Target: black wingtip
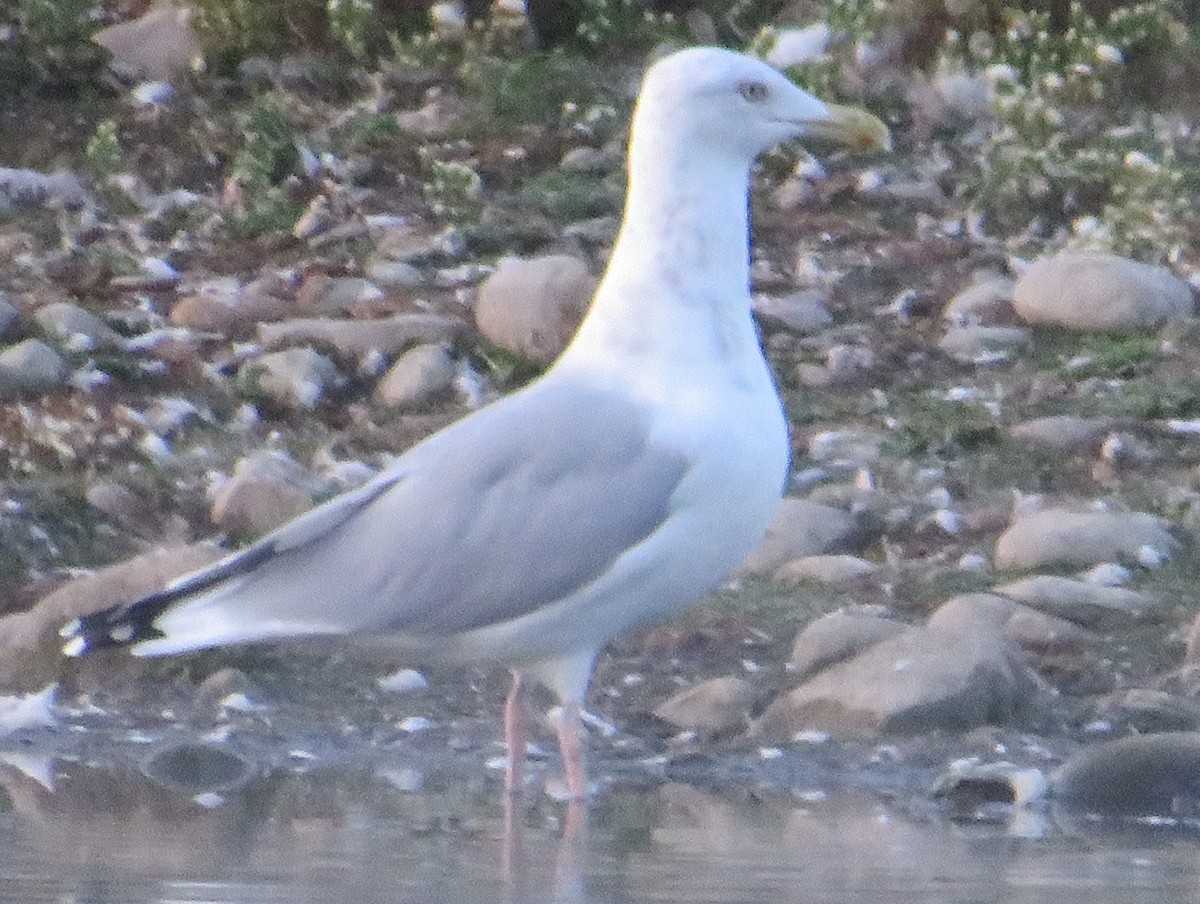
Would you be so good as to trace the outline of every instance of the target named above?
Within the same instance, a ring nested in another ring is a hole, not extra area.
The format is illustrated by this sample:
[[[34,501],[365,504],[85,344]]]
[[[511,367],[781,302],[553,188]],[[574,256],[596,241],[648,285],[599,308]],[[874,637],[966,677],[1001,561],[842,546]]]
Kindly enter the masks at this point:
[[[174,599],[175,595],[169,592],[159,592],[142,598],[130,604],[114,606],[73,620],[64,625],[59,633],[66,641],[62,649],[67,657],[79,657],[98,649],[129,646],[144,641],[163,637],[164,633],[152,624]]]

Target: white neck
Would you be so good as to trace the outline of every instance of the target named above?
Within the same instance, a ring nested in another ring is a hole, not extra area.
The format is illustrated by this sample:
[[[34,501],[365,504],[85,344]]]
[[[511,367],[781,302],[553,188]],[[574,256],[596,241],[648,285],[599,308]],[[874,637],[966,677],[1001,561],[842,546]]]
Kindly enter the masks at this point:
[[[629,182],[624,219],[611,259],[590,311],[560,362],[563,368],[609,369],[637,367],[644,362],[728,361],[738,370],[765,370],[749,310],[747,162],[732,155],[713,155],[691,146],[686,130],[672,132],[673,122],[656,123],[649,115],[636,118],[630,151]]]

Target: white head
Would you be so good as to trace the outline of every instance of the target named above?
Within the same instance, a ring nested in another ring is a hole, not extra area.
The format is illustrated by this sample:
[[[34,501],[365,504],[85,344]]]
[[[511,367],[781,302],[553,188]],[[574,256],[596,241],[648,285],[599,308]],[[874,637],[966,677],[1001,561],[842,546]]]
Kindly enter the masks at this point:
[[[887,127],[866,112],[824,103],[791,82],[786,76],[754,57],[715,47],[696,47],[674,53],[652,64],[645,76],[634,121],[634,134],[670,132],[681,147],[699,147],[709,154],[729,153],[748,165],[760,152],[786,139],[814,135],[863,148],[887,148]]]

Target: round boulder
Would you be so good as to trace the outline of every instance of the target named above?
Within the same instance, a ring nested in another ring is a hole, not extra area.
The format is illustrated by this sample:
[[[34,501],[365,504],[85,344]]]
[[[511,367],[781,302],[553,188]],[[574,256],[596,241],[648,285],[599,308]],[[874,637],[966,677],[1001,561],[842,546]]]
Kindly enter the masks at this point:
[[[595,292],[597,282],[582,261],[564,254],[530,259],[506,258],[480,288],[474,310],[477,325],[481,333],[492,342],[523,355],[536,362],[549,363],[564,349],[574,333]]]
[[[1149,265],[1104,252],[1064,252],[1035,262],[1018,278],[1014,291],[1014,308],[1023,319],[1031,323],[1056,324],[1083,331],[1107,331],[1156,327],[1169,320],[1185,319],[1193,314],[1194,296],[1188,284],[1163,267]]]

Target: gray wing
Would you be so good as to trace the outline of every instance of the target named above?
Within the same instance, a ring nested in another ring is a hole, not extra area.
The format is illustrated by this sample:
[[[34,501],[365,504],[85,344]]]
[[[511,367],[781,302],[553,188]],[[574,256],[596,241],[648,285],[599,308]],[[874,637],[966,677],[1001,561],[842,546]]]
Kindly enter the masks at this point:
[[[619,556],[649,536],[670,516],[672,495],[690,464],[681,453],[653,444],[646,410],[604,391],[561,382],[540,384],[459,421],[414,448],[372,484],[338,498],[293,521],[215,569],[180,581],[173,593],[197,595],[174,610],[249,625],[260,623],[273,635],[292,622],[306,630],[395,632],[416,635],[446,635],[513,619],[568,596],[604,573]]]

